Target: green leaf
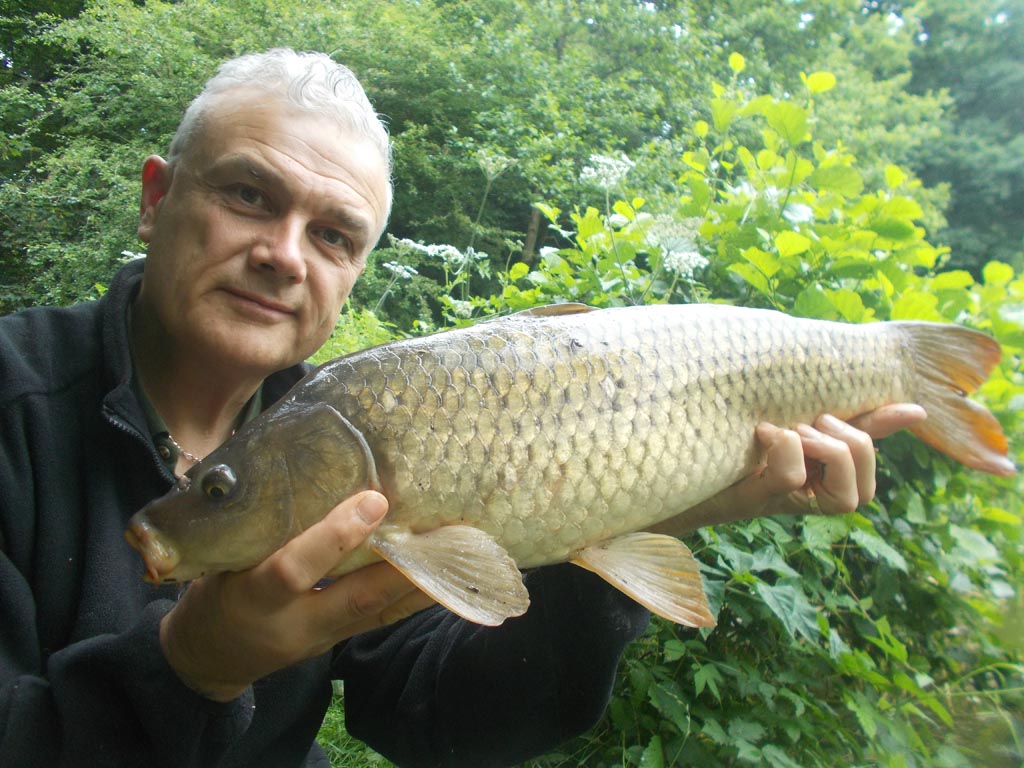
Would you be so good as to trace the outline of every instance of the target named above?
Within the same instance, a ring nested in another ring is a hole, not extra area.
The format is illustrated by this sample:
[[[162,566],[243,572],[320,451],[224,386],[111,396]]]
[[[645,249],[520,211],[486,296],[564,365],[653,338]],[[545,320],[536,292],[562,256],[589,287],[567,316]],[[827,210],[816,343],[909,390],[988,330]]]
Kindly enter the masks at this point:
[[[765,110],[765,116],[770,127],[776,131],[785,141],[794,146],[803,142],[807,134],[807,111],[791,102],[781,101],[773,104]]]
[[[688,703],[674,681],[658,682],[649,689],[649,700],[658,712],[669,722],[673,724],[680,733],[684,734],[689,731],[690,719]]]
[[[884,218],[879,218],[868,223],[868,228],[884,238],[897,241],[904,240],[909,240],[915,236],[917,229],[913,222],[904,219]]]
[[[729,65],[733,72],[738,73],[742,72],[745,68],[745,59],[740,53],[733,52],[728,58]]]
[[[803,317],[823,319],[834,319],[838,316],[834,306],[820,286],[812,285],[805,288],[798,294],[793,307],[794,314]]]
[[[933,291],[946,290],[957,290],[971,287],[975,282],[973,276],[968,272],[964,270],[954,270],[941,273],[932,278],[930,287]]]
[[[800,764],[791,759],[782,749],[775,745],[766,745],[761,751],[763,759],[774,768],[802,768]]]
[[[851,532],[851,537],[872,559],[884,562],[899,571],[906,572],[908,568],[906,560],[899,552],[877,535],[866,530],[858,529]]]
[[[716,130],[723,134],[729,126],[738,108],[738,105],[735,101],[716,98],[711,101],[711,107],[712,121]]]
[[[867,313],[861,297],[858,293],[846,288],[838,290],[828,290],[825,294],[844,320],[856,323],[865,321]]]
[[[895,189],[901,186],[907,180],[907,174],[898,166],[890,164],[885,166],[884,170],[887,188]]]
[[[803,80],[810,93],[821,93],[826,92],[834,88],[837,81],[835,75],[826,71],[818,71],[806,76],[800,74]]]
[[[877,734],[876,710],[863,694],[854,690],[854,692],[844,694],[844,699],[847,707],[853,712],[865,734],[869,739],[873,739]]]
[[[780,269],[781,265],[777,257],[760,249],[755,247],[751,247],[744,250],[741,254],[743,258],[753,265],[766,277],[770,278]]]
[[[509,278],[514,281],[525,277],[529,272],[529,266],[525,263],[519,262],[512,265],[508,274]]]
[[[811,174],[808,181],[814,188],[820,191],[833,191],[850,198],[856,197],[862,192],[864,184],[860,174],[855,168],[841,165],[833,165],[826,167],[820,167]]]
[[[813,515],[803,519],[802,539],[810,549],[827,550],[850,534],[851,524],[847,516],[835,516]]]
[[[763,294],[771,296],[772,292],[767,279],[762,272],[750,264],[746,263],[736,263],[729,266],[728,270],[735,273]]]
[[[636,214],[633,208],[629,204],[621,200],[617,200],[612,207],[613,211],[631,221],[635,220]]]
[[[1012,267],[1002,262],[996,261],[991,261],[986,263],[982,271],[983,280],[986,285],[1003,286],[1010,282],[1014,276],[1014,271]]]
[[[663,644],[663,657],[665,661],[670,663],[678,660],[688,655],[688,649],[684,642],[677,639],[670,639]]]
[[[699,665],[694,675],[695,692],[699,696],[707,688],[717,701],[721,702],[721,696],[719,691],[718,684],[723,679],[716,665],[710,663]]]
[[[916,320],[939,321],[943,320],[942,316],[938,309],[938,296],[913,289],[909,289],[900,295],[892,305],[890,316],[892,320]]]
[[[798,580],[781,580],[772,586],[760,580],[756,586],[757,593],[782,624],[786,631],[795,640],[800,635],[813,644],[820,643],[820,632],[817,621],[817,611],[809,602]]]
[[[557,225],[559,216],[561,213],[560,209],[546,204],[542,202],[535,202],[534,205],[550,222]]]
[[[706,719],[701,729],[701,733],[706,736],[712,741],[721,745],[730,745],[730,737],[725,731],[717,720],[711,719]]]
[[[786,258],[798,255],[807,251],[811,245],[810,239],[798,233],[789,230],[785,230],[775,235],[775,244],[781,257]],[[774,272],[766,274],[770,277]]]
[[[661,737],[656,733],[642,753],[639,765],[642,768],[664,768],[664,756]]]

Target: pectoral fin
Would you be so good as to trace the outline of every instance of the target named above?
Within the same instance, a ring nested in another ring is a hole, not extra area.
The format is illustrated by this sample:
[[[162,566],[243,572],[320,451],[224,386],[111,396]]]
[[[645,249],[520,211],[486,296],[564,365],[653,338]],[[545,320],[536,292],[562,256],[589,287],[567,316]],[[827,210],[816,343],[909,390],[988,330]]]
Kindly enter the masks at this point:
[[[462,525],[450,525],[419,534],[393,527],[381,527],[373,536],[371,546],[378,554],[397,568],[421,590],[456,614],[472,622],[493,626],[500,625],[505,619],[523,614],[529,606],[529,597],[516,564],[504,549],[488,534],[476,528]]]
[[[632,533],[582,549],[571,562],[594,572],[656,614],[681,624],[693,627],[711,627],[716,623],[711,613],[702,583],[698,565],[689,549],[679,540],[669,536],[647,533]]]

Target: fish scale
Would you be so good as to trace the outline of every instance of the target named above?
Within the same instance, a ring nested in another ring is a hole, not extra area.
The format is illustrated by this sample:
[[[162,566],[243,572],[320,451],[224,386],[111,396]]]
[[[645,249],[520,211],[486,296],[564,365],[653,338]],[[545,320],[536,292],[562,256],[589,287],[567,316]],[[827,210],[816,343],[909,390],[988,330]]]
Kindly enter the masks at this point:
[[[754,429],[762,420],[785,426],[808,422],[827,411],[844,418],[893,402],[921,402],[931,417],[914,431],[926,441],[978,469],[1009,475],[1005,441],[993,416],[963,396],[982,382],[999,357],[998,344],[982,334],[955,326],[898,322],[854,325],[794,318],[779,313],[717,305],[661,306],[593,310],[578,306],[546,308],[417,339],[394,342],[328,362],[302,381],[282,400],[191,470],[179,487],[135,516],[127,538],[142,551],[153,579],[181,579],[252,566],[292,536],[317,523],[334,504],[360,490],[373,487],[388,496],[389,512],[379,529],[334,571],[335,576],[386,558],[432,596],[471,620],[493,624],[523,611],[528,603],[517,569],[570,560],[593,570],[658,613],[688,624],[710,623],[697,566],[683,544],[663,535],[638,533],[670,518],[685,520],[686,511],[752,472],[760,459]],[[227,490],[211,499],[210,486]]]
[[[596,318],[590,313],[564,318],[525,318],[499,325],[484,323],[460,332],[460,338],[441,350],[428,341],[415,340],[344,358],[322,369],[331,382],[323,393],[313,388],[302,396],[331,402],[364,434],[378,462],[382,489],[392,500],[392,520],[415,519],[414,528],[429,529],[459,521],[479,526],[499,540],[522,568],[564,560],[581,547],[659,521],[733,483],[754,467],[753,428],[762,419],[787,424],[809,420],[827,407],[840,411],[907,399],[912,393],[902,380],[898,340],[856,327],[791,322],[789,334],[756,313],[737,312],[726,327],[718,307],[668,306],[657,311],[624,309]],[[495,413],[507,414],[513,429],[495,429]],[[842,374],[857,369],[857,379]]]

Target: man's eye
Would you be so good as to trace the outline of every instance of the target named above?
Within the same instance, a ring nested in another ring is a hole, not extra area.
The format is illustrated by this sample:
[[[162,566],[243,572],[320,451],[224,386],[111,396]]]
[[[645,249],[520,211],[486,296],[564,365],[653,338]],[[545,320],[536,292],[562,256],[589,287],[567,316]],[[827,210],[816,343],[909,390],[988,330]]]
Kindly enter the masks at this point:
[[[235,192],[239,200],[248,205],[257,206],[264,206],[264,195],[260,190],[254,187],[242,184],[236,187]]]
[[[327,228],[321,230],[320,235],[324,242],[333,247],[347,247],[349,243],[348,238],[340,231],[333,229],[325,229]]]

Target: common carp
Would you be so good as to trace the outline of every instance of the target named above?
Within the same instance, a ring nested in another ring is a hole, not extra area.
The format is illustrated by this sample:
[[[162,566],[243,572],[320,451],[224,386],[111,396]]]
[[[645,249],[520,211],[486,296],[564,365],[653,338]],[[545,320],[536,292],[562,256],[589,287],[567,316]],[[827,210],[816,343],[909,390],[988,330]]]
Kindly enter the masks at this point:
[[[335,577],[384,558],[425,592],[467,620],[492,625],[524,612],[530,603],[519,570],[569,560],[590,569],[659,615],[690,626],[713,625],[695,559],[679,539],[643,531],[692,507],[748,475],[759,461],[754,428],[761,420],[784,426],[810,422],[826,410],[842,419],[892,402],[917,402],[929,417],[911,428],[922,440],[975,469],[1001,475],[1014,474],[1000,424],[986,409],[965,397],[983,382],[1000,357],[1000,345],[984,334],[958,326],[915,322],[885,322],[857,325],[794,318],[777,312],[706,304],[594,309],[580,305],[555,305],[420,338],[389,343],[330,361],[313,371],[278,402],[187,472],[170,492],[134,515],[125,536],[142,554],[152,581],[180,581],[253,566],[358,490],[377,489],[389,499],[390,511],[374,534],[338,568]]]

